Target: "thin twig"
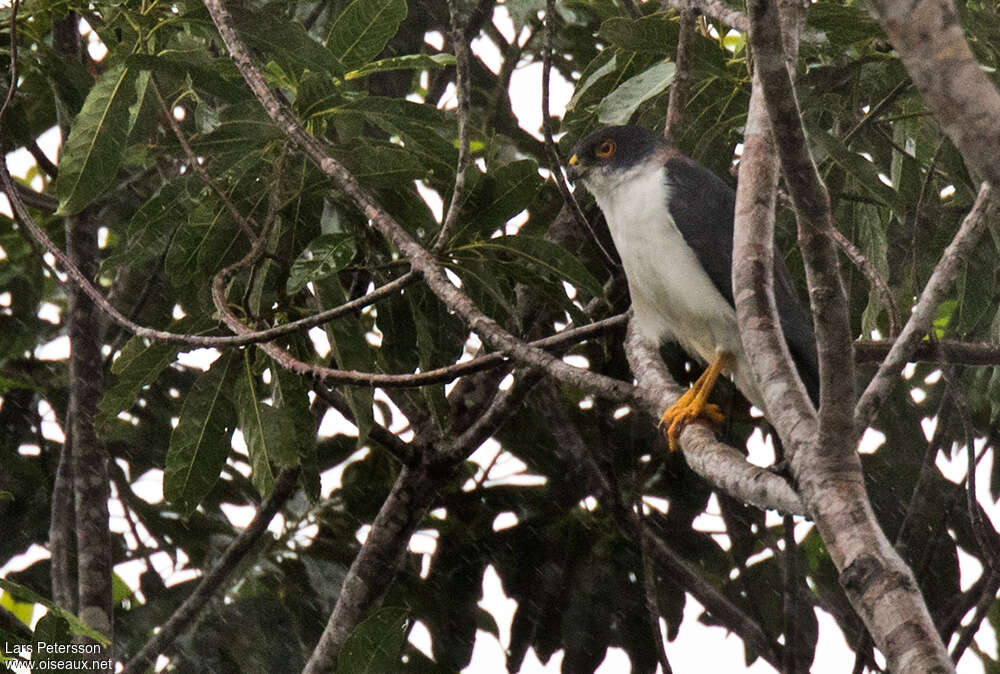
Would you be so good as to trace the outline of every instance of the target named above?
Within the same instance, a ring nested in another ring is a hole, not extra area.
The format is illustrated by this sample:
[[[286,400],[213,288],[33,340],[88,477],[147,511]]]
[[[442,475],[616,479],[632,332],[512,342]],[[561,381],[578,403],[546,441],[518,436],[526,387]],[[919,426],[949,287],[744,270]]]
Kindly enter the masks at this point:
[[[887,315],[890,337],[896,337],[899,333],[899,314],[893,294],[887,282],[880,272],[855,244],[846,237],[839,229],[831,228],[828,233],[832,239],[853,264],[860,269],[872,285]]]
[[[542,126],[546,155],[548,159],[551,174],[566,206],[570,209],[574,219],[580,227],[590,233],[592,240],[609,264],[611,269],[618,269],[622,266],[603,245],[589,220],[583,212],[575,196],[566,183],[560,158],[555,145],[550,113],[550,84],[553,43],[555,32],[555,0],[546,0],[546,10],[544,18],[544,36],[542,52],[542,85],[541,98]]]
[[[683,115],[689,99],[694,65],[694,42],[696,38],[696,12],[690,8],[679,11],[679,31],[674,62],[676,67],[674,77],[671,83],[663,136],[666,142],[673,147],[679,147],[678,141],[683,121]]]
[[[450,202],[441,227],[431,249],[435,253],[440,252],[448,241],[448,237],[459,217],[465,197],[466,183],[466,173],[470,169],[471,159],[469,130],[471,114],[471,101],[469,55],[469,43],[465,28],[466,19],[459,7],[461,0],[448,0],[451,38],[456,60],[455,81],[457,103],[458,153],[455,181]]]
[[[871,422],[882,403],[898,380],[898,375],[902,368],[912,357],[912,353],[930,328],[938,308],[954,280],[960,265],[976,246],[987,225],[995,216],[1000,206],[1000,201],[988,184],[984,183],[981,187],[974,205],[937,264],[904,328],[855,406],[854,418],[858,427],[863,428]]]
[[[187,159],[188,165],[211,190],[217,197],[251,242],[255,241],[259,235],[251,223],[239,210],[222,187],[206,170],[193,151],[186,137],[162,96],[156,83],[155,78],[151,78],[152,90],[159,104],[162,116],[178,141]]]
[[[976,604],[975,612],[971,621],[964,626],[950,655],[953,663],[957,664],[968,647],[972,642],[983,621],[987,616],[996,599],[998,590],[1000,590],[1000,570],[992,569],[989,574],[985,587]]]
[[[911,81],[907,78],[902,80],[881,100],[869,109],[868,113],[852,128],[845,135],[842,140],[845,147],[848,146],[853,137],[868,125],[880,116],[883,111],[890,105],[911,85]]]
[[[663,674],[672,674],[673,670],[670,665],[659,623],[659,608],[657,600],[657,591],[655,571],[649,548],[650,544],[646,536],[639,535],[639,548],[642,566],[644,595],[645,604],[651,632],[651,636],[656,647],[656,652]],[[637,490],[635,508],[638,517],[643,523],[644,516],[641,490]],[[648,528],[647,524],[641,523],[641,528]]]

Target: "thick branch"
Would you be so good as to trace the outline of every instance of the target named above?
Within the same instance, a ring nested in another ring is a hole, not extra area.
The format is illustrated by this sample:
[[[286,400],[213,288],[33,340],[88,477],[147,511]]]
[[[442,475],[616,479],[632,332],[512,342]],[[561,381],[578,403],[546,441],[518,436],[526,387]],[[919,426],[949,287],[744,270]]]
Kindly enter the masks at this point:
[[[405,554],[411,535],[430,506],[436,491],[436,481],[428,476],[425,466],[403,468],[373,523],[367,540],[348,571],[334,610],[317,644],[303,670],[303,674],[318,674],[336,671],[337,658],[349,634],[386,592]]]
[[[810,154],[782,46],[782,35],[775,6],[767,0],[750,0],[750,38],[784,174],[796,212],[819,349],[821,390],[818,436],[792,448],[791,467],[802,496],[838,571],[843,589],[888,661],[889,669],[896,672],[949,672],[953,669],[912,574],[880,530],[868,499],[855,446],[856,435],[853,422],[853,358],[847,311],[848,306],[835,251],[827,235],[832,228],[828,196]]]
[[[69,379],[70,393],[67,417],[70,422],[72,470],[75,497],[74,508],[76,527],[78,609],[81,618],[109,638],[113,638],[111,534],[109,528],[109,479],[107,469],[108,453],[95,431],[95,418],[98,404],[103,394],[103,359],[101,355],[99,316],[86,296],[78,291],[70,294],[67,321],[70,343]],[[94,273],[98,261],[97,228],[90,211],[86,210],[80,214],[66,219],[67,242],[69,253],[80,267]]]
[[[950,0],[873,0],[871,4],[873,13],[883,28],[929,108],[971,168],[993,185],[1000,185],[1000,123],[1000,94],[974,56],[963,34],[959,14]]]
[[[913,359],[913,354],[931,327],[939,306],[949,291],[961,265],[977,245],[989,222],[997,217],[1000,207],[1000,200],[994,190],[984,183],[981,187],[974,206],[964,220],[959,230],[937,264],[904,328],[858,401],[855,410],[855,422],[859,428],[869,425],[875,417],[882,403],[899,380],[899,374],[905,364]]]
[[[840,274],[836,251],[827,235],[832,228],[829,197],[810,154],[783,47],[781,26],[775,6],[767,0],[753,0],[749,3],[751,24],[749,37],[756,60],[757,70],[771,122],[784,177],[797,215],[800,246],[802,250],[814,319],[820,372],[820,434],[838,439],[833,445],[853,453],[853,442],[845,443],[843,439],[853,437],[853,367],[847,298]]]
[[[713,485],[743,502],[765,509],[774,509],[786,514],[805,514],[803,503],[786,480],[772,472],[749,463],[735,448],[715,440],[713,433],[702,424],[692,424],[685,427],[680,436],[680,444],[689,466]],[[630,328],[626,343],[626,354],[638,382],[638,402],[645,411],[657,417],[665,408],[674,403],[683,391],[670,377],[657,350],[640,336],[636,330]]]

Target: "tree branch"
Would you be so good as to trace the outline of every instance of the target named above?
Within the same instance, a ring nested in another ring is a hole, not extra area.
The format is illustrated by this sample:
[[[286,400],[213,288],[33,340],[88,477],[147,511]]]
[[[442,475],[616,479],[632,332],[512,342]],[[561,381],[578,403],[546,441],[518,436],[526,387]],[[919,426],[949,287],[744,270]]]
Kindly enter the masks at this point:
[[[272,494],[260,507],[254,517],[243,531],[230,543],[211,569],[201,580],[194,590],[135,656],[125,665],[122,674],[139,674],[146,671],[155,663],[158,656],[168,650],[176,638],[188,627],[266,531],[270,521],[295,491],[298,469],[285,469],[276,478]]]
[[[944,364],[969,365],[1000,365],[1000,347],[994,344],[943,339],[919,341],[910,356],[910,361],[934,362]],[[881,362],[888,354],[895,343],[894,340],[875,341],[859,340],[854,343],[855,355],[855,363]]]
[[[664,0],[664,4],[680,11],[692,9],[709,18],[729,26],[741,32],[747,32],[749,25],[749,21],[746,14],[734,9],[720,0]]]
[[[774,217],[779,165],[759,77],[755,72],[744,138],[744,150],[740,162],[736,196],[732,283],[741,339],[766,407],[765,413],[791,450],[814,437],[817,431],[816,414],[796,370],[783,334],[774,299],[774,266],[773,253]]]
[[[939,306],[945,298],[958,272],[960,264],[971,254],[990,221],[996,218],[1000,210],[1000,200],[992,189],[985,182],[981,187],[975,203],[953,239],[938,262],[909,319],[876,373],[859,399],[855,408],[855,423],[860,429],[870,424],[875,417],[882,403],[899,380],[899,374],[905,364],[913,358],[913,353],[931,327]]]
[[[412,467],[404,466],[372,524],[367,540],[353,562],[346,576],[333,612],[317,644],[303,670],[303,674],[318,674],[336,671],[336,664],[341,649],[350,633],[386,592],[405,554],[410,537],[429,508],[436,493],[436,481],[429,476],[425,465]]]
[[[100,313],[93,311],[93,305],[78,288],[69,294],[67,321],[70,344],[69,375],[69,404],[67,413],[72,441],[71,452],[76,532],[78,608],[79,616],[95,629],[112,640],[114,635],[112,596],[112,574],[113,568],[108,503],[109,495],[108,450],[95,431],[96,408],[102,397],[104,376],[98,320]],[[79,214],[65,219],[68,253],[78,266],[91,274],[96,273],[99,258],[96,223],[92,211],[86,209]],[[99,667],[95,659],[92,663],[100,671],[112,672],[113,668]],[[101,659],[107,659],[108,653],[100,653]]]
[[[451,39],[456,58],[455,81],[457,104],[458,144],[458,153],[455,182],[449,206],[432,248],[435,253],[441,251],[448,242],[448,237],[460,214],[465,196],[466,184],[466,173],[470,167],[469,129],[471,112],[470,69],[469,41],[475,36],[467,34],[468,19],[461,10],[462,0],[448,0]]]
[[[679,31],[674,62],[676,67],[674,76],[670,89],[663,136],[666,142],[673,147],[677,147],[684,113],[689,98],[694,64],[694,43],[696,39],[696,12],[691,9],[680,9],[679,14]]]
[[[414,240],[404,228],[381,207],[372,196],[342,164],[328,154],[318,140],[309,134],[270,90],[245,45],[236,33],[230,15],[221,0],[205,0],[205,4],[239,70],[273,121],[362,212],[371,222],[372,227],[409,258],[414,269],[422,273],[429,288],[441,301],[459,316],[486,342],[502,353],[524,364],[543,369],[549,374],[569,384],[615,399],[628,398],[632,388],[629,384],[573,366],[521,341],[480,310],[469,297],[451,282],[431,253]]]

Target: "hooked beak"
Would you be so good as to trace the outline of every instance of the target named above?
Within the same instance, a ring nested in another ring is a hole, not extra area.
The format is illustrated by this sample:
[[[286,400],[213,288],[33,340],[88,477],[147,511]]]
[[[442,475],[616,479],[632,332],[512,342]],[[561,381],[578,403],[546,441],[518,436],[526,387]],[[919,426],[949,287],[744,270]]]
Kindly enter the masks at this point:
[[[573,154],[568,161],[567,166],[567,174],[571,180],[575,181],[585,175],[587,171],[587,167],[583,165],[576,154]]]

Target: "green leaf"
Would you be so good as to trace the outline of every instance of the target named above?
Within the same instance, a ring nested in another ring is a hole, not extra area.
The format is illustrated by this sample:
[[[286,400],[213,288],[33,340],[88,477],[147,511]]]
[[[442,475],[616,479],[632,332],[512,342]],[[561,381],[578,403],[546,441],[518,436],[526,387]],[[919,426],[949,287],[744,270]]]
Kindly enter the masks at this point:
[[[674,78],[675,66],[672,62],[663,61],[628,79],[618,87],[601,102],[598,112],[599,121],[604,124],[626,124],[640,104],[664,91],[670,84]]]
[[[849,149],[835,136],[822,130],[810,129],[810,140],[824,150],[834,162],[850,175],[857,179],[858,185],[870,193],[870,195],[885,205],[895,208],[901,212],[906,212],[910,206],[902,200],[894,189],[881,180],[878,166],[861,155]]]
[[[401,22],[407,17],[407,6],[405,0],[354,0],[337,18],[330,30],[327,40],[327,47],[345,70],[352,70],[370,62],[383,50],[388,42],[396,33]]]
[[[388,672],[397,671],[408,628],[408,609],[393,607],[382,607],[356,627],[347,638],[338,658],[337,674],[381,674]]]
[[[290,295],[296,294],[309,283],[324,279],[350,264],[356,253],[356,244],[353,236],[346,233],[322,234],[313,240],[293,262],[286,285],[286,293]]]
[[[88,637],[96,641],[103,647],[110,645],[109,639],[72,613],[24,586],[20,584],[4,578],[0,578],[0,588],[11,595],[18,602],[29,602],[43,605],[52,613],[64,619],[68,623],[71,634]]]
[[[336,112],[358,114],[390,135],[399,136],[408,150],[420,156],[430,167],[431,172],[452,184],[457,156],[457,150],[452,140],[457,137],[453,123],[448,120],[443,112],[431,105],[384,97],[369,96],[340,107]]]
[[[372,62],[345,74],[344,79],[348,81],[365,77],[373,73],[400,70],[421,70],[440,69],[455,64],[456,60],[452,54],[442,53],[431,55],[421,53],[387,58]]]
[[[588,71],[593,64],[597,66],[590,72],[585,71],[581,78],[580,83],[576,87],[572,97],[567,105],[567,109],[573,109],[581,99],[595,83],[615,70],[617,61],[616,56],[612,50],[602,51],[594,61],[604,61],[598,65],[594,63],[588,65]]]
[[[53,613],[48,613],[39,620],[35,628],[33,639],[37,643],[68,646],[73,640],[68,621],[60,615]],[[32,655],[33,670],[42,671],[49,669],[76,669],[82,662],[82,654],[71,652],[59,653],[54,649],[38,648]]]
[[[209,371],[200,376],[185,399],[177,425],[171,434],[163,481],[165,497],[185,516],[190,515],[216,483],[230,450],[230,439],[235,414],[228,395],[231,384],[232,363],[237,354],[231,353],[223,356],[213,363]]]
[[[525,159],[511,162],[480,177],[467,201],[462,204],[463,215],[462,222],[468,224],[455,234],[455,239],[462,239],[461,233],[474,227],[480,235],[489,236],[498,229],[502,231],[504,224],[510,219],[528,207],[537,195],[544,182],[538,172],[538,165],[532,160]]]
[[[0,607],[7,610],[22,623],[27,626],[30,626],[34,610],[34,602],[17,601],[10,592],[5,591],[0,594]]]
[[[307,389],[300,376],[275,365],[271,367],[272,379],[272,397],[274,405],[292,421],[295,447],[298,457],[298,462],[301,467],[300,480],[310,500],[314,502],[320,498],[320,481],[316,442],[315,427],[316,423],[311,412]]]
[[[208,93],[228,101],[235,101],[247,98],[247,90],[233,81],[228,80],[213,70],[182,56],[172,55],[163,55],[133,54],[128,59],[128,65],[144,71],[161,73],[189,79],[191,84],[198,90]]]
[[[129,128],[129,108],[136,100],[135,80],[139,70],[120,65],[106,71],[100,76],[88,95],[80,112],[73,121],[67,140],[62,146],[56,190],[59,200],[57,215],[70,215],[78,212],[98,198],[115,182],[122,159]]]
[[[113,363],[111,369],[116,376],[114,384],[107,388],[98,407],[97,424],[99,428],[106,428],[120,411],[131,408],[143,388],[153,382],[166,367],[175,359],[178,349],[176,345],[163,342],[151,342],[141,337],[132,337],[123,347],[120,355]]]
[[[415,155],[406,149],[393,145],[367,145],[351,148],[352,152],[339,153],[348,169],[365,185],[373,187],[384,187],[402,184],[409,185],[413,180],[423,178],[427,172],[425,167]]]

